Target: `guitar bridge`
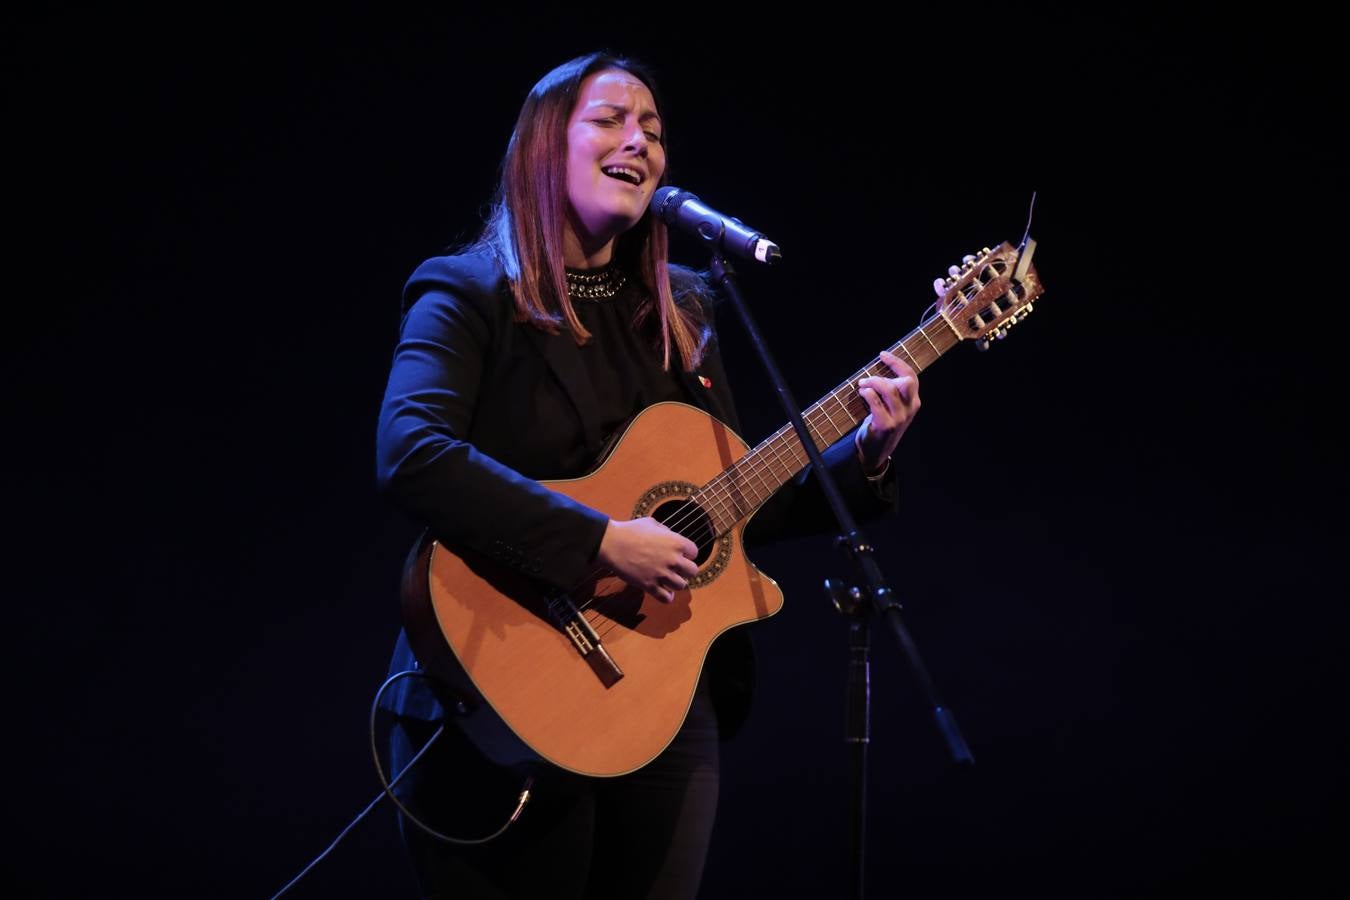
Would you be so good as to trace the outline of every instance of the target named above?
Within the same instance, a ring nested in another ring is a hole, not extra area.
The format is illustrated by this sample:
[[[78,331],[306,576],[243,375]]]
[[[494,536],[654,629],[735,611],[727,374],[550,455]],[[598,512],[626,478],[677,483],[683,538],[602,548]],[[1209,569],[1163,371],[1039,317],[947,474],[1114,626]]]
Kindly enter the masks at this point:
[[[586,661],[605,687],[611,687],[624,677],[623,672],[604,647],[594,629],[571,600],[565,596],[557,596],[550,600],[548,606],[550,615],[571,641],[582,657]]]

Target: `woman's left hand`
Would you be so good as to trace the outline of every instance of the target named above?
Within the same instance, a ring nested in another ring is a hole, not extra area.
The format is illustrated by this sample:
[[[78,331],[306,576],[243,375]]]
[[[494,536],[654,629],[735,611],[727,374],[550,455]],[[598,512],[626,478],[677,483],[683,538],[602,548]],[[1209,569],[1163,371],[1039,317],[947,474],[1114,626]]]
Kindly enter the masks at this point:
[[[880,358],[892,371],[895,377],[869,376],[858,381],[859,392],[869,407],[870,413],[863,422],[855,437],[864,471],[873,476],[883,473],[902,436],[920,407],[919,389],[917,373],[901,359],[886,351],[881,351]]]

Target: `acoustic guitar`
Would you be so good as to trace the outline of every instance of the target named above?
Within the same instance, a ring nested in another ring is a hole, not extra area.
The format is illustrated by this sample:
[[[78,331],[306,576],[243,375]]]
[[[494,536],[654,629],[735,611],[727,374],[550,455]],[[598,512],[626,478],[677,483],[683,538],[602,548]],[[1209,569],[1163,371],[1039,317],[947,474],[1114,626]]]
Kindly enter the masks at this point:
[[[781,589],[744,556],[741,533],[757,508],[808,464],[808,456],[789,424],[751,448],[725,425],[696,407],[667,401],[637,414],[595,469],[585,477],[542,483],[615,519],[653,516],[697,544],[699,572],[671,603],[658,602],[600,568],[569,592],[553,590],[471,551],[424,536],[410,554],[402,589],[405,627],[416,656],[457,698],[462,727],[488,757],[505,765],[541,760],[587,776],[616,776],[641,768],[668,745],[684,721],[711,643],[727,630],[774,615],[784,603]],[[946,281],[944,294],[921,325],[889,349],[920,372],[963,340],[986,346],[1031,312],[1043,289],[1031,261],[1036,242],[1028,240],[1018,249],[1005,243],[974,256]],[[809,432],[821,451],[856,428],[869,412],[855,385],[862,376],[893,374],[878,357],[802,413]]]

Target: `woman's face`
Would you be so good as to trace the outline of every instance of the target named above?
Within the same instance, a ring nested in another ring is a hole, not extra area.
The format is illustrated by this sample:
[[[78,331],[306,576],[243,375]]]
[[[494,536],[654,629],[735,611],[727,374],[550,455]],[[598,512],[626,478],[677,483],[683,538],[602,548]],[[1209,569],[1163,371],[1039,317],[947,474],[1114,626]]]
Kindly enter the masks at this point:
[[[665,169],[665,154],[661,142],[662,126],[651,91],[635,76],[623,70],[609,69],[591,74],[582,82],[580,94],[568,122],[567,190],[569,205],[568,220],[584,256],[590,257],[640,221]]]

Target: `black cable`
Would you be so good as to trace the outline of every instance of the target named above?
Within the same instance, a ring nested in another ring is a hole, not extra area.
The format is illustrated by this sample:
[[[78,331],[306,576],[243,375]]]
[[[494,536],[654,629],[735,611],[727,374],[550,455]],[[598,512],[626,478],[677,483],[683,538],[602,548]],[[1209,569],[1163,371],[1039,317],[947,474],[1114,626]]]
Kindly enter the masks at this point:
[[[376,701],[372,706],[370,724],[371,750],[377,774],[384,789],[384,793],[412,823],[428,835],[444,842],[460,845],[477,845],[489,842],[499,836],[518,819],[530,797],[530,788],[533,783],[533,776],[527,776],[518,799],[516,808],[501,828],[485,837],[476,839],[463,839],[451,837],[435,830],[418,819],[392,792],[393,784],[387,782],[379,756],[375,735],[375,719],[379,698],[387,687],[400,678],[409,676],[428,677],[426,673],[418,670],[406,670],[389,677],[376,694]],[[402,772],[406,772],[426,748],[441,734],[445,726],[441,725],[429,741]]]
[[[370,718],[370,731],[371,749],[382,790],[337,836],[331,844],[271,898],[277,900],[297,883],[335,848],[342,839],[387,796],[408,819],[425,832],[445,842],[467,845],[485,843],[499,836],[517,820],[528,801],[533,778],[527,777],[515,810],[506,823],[494,833],[479,839],[457,839],[439,833],[417,819],[393,793],[393,789],[404,777],[443,733],[446,725],[441,724],[426,742],[391,782],[387,779],[379,758],[375,728],[376,716],[380,699],[387,688],[401,678],[410,676],[427,677],[426,673],[416,670],[405,670],[389,677],[378,690],[372,703]]]

